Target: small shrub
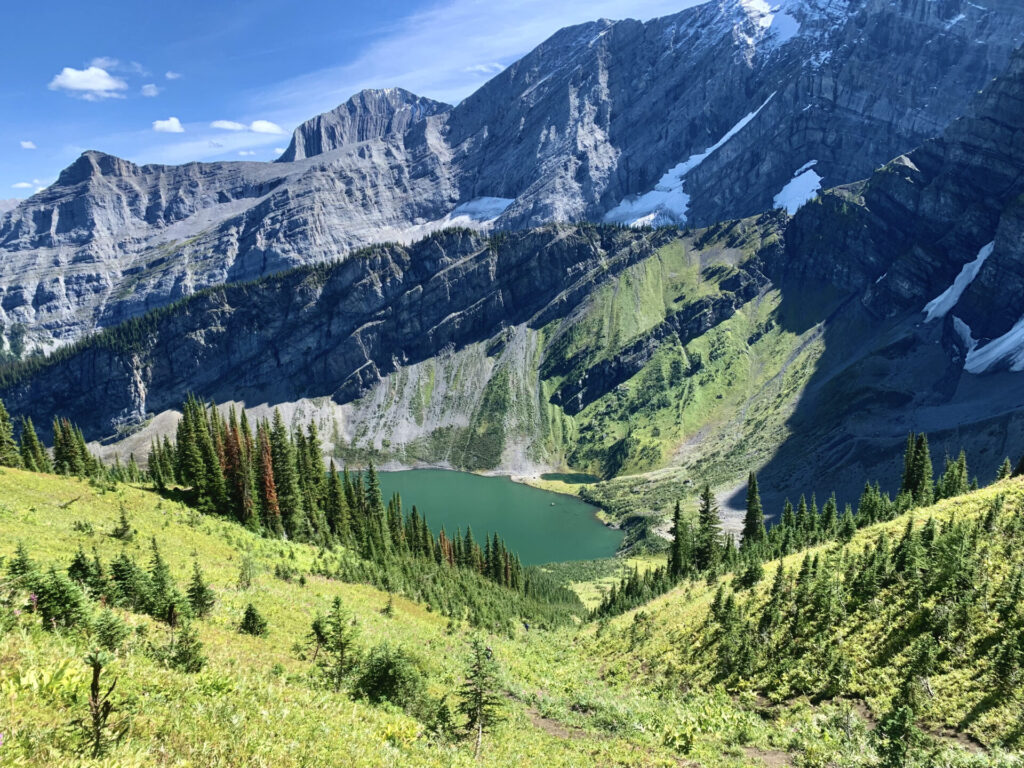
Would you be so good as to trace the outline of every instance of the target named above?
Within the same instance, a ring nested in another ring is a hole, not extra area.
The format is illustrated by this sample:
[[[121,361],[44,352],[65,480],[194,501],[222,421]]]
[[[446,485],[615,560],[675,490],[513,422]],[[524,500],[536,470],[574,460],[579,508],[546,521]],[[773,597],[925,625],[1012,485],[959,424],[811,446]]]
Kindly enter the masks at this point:
[[[198,673],[206,664],[207,660],[203,652],[203,647],[193,626],[189,622],[182,625],[177,638],[172,640],[167,646],[156,654],[168,666],[179,671],[190,673]]]
[[[108,654],[96,649],[87,655],[84,660],[87,665],[91,667],[92,675],[88,702],[89,708],[89,716],[78,720],[73,723],[81,728],[86,739],[87,751],[94,758],[102,757],[111,746],[119,743],[127,731],[129,723],[126,717],[112,723],[109,716],[115,711],[111,696],[116,685],[117,679],[102,693],[101,677],[103,669],[111,660]]]

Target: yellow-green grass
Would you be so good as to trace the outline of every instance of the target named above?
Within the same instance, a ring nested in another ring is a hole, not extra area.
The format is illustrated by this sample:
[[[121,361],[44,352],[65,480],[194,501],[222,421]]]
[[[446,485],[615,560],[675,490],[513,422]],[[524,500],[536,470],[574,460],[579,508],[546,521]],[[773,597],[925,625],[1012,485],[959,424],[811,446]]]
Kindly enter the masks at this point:
[[[397,596],[393,618],[382,614],[388,595],[366,586],[346,584],[307,575],[318,553],[305,545],[262,539],[230,522],[200,516],[176,503],[139,488],[96,489],[84,481],[0,469],[0,556],[9,557],[22,540],[37,563],[66,565],[79,545],[108,561],[124,547],[144,566],[153,536],[182,588],[198,559],[219,599],[210,618],[196,623],[210,663],[196,676],[166,669],[142,652],[147,639],[161,643],[169,630],[147,618],[123,613],[132,625],[145,628],[146,637],[133,637],[108,670],[119,681],[113,697],[133,721],[127,739],[101,762],[76,757],[76,736],[68,724],[85,713],[87,681],[81,658],[92,642],[85,634],[44,632],[33,615],[23,614],[14,630],[0,637],[0,765],[321,766],[748,766],[779,758],[772,750],[788,750],[796,764],[871,765],[865,725],[838,703],[786,702],[765,719],[751,695],[702,687],[704,671],[680,664],[677,650],[699,639],[713,589],[702,585],[679,589],[643,608],[652,618],[649,638],[630,637],[635,614],[623,616],[602,629],[594,625],[543,632],[519,628],[514,637],[490,635],[485,639],[500,664],[505,721],[485,738],[481,759],[474,762],[471,742],[437,743],[419,721],[392,707],[376,707],[318,688],[309,677],[310,663],[297,657],[291,647],[307,633],[311,618],[337,595],[358,619],[363,649],[385,640],[405,647],[422,661],[433,697],[448,695],[451,705],[463,676],[469,628]],[[937,516],[956,506],[973,515],[999,491],[1020,504],[1024,490],[1016,481],[938,506]],[[250,600],[269,621],[269,634],[261,639],[238,634],[236,626]],[[109,536],[123,505],[139,534],[128,545]],[[246,553],[257,560],[261,570],[248,590],[238,587],[239,564]],[[307,576],[305,586],[275,578],[272,567],[281,559]],[[864,688],[869,703],[885,699],[887,681],[872,680],[878,695]],[[854,547],[879,532],[876,528],[858,534]],[[965,669],[958,683],[969,688],[972,670]],[[639,558],[634,564],[650,568],[658,558]],[[93,526],[91,535],[78,530],[83,522]],[[898,531],[905,519],[882,527]]]
[[[707,663],[714,651],[691,653],[696,646],[710,645],[709,608],[719,586],[732,587],[731,575],[713,585],[700,582],[686,584],[629,613],[615,618],[603,632],[588,627],[589,641],[583,645],[586,653],[604,658],[609,679],[627,679],[639,674],[645,674],[653,685],[675,686],[682,685],[707,686],[714,676],[713,665]],[[991,693],[987,674],[991,663],[989,659],[973,660],[966,656],[949,673],[930,676],[929,685],[933,694],[919,719],[934,734],[948,737],[967,728],[960,741],[971,739],[988,745],[1008,737],[1020,739],[1019,729],[1024,725],[1018,703],[1013,697],[970,718],[972,711]],[[877,657],[880,639],[906,617],[906,607],[896,587],[872,610],[860,610],[844,618],[840,630],[844,651],[855,669],[850,694],[866,703],[874,718],[884,714],[904,677],[914,651],[905,646],[881,664]],[[998,496],[1003,496],[1004,516],[1024,508],[1024,480],[1013,479],[903,515],[895,520],[861,529],[846,547],[848,553],[859,552],[882,536],[888,536],[892,546],[904,535],[909,519],[920,529],[931,517],[940,523],[984,516]],[[797,553],[765,565],[765,577],[751,592],[755,606],[764,604],[780,561],[789,574],[796,574],[806,554],[821,555],[839,550],[835,543]],[[1024,565],[1024,552],[1014,560],[989,556],[983,566],[997,584],[1009,576],[1013,567]],[[650,634],[640,643],[633,641],[632,628],[641,611],[649,618]],[[792,705],[807,699],[781,696],[776,699]],[[785,740],[761,744],[766,747],[785,746]],[[794,673],[797,679],[802,672],[798,667]],[[985,626],[977,633],[985,635]]]
[[[388,597],[376,589],[309,576],[305,587],[273,577],[273,565],[281,559],[303,572],[318,554],[310,547],[259,538],[234,524],[207,517],[141,489],[124,486],[103,492],[80,480],[0,469],[0,556],[10,557],[21,540],[37,563],[66,566],[79,545],[108,561],[124,548],[145,566],[153,536],[182,588],[198,559],[219,600],[210,618],[196,624],[210,662],[202,673],[191,675],[165,669],[140,652],[142,639],[131,640],[136,651],[121,654],[108,671],[119,679],[115,697],[133,717],[129,736],[102,765],[294,766],[325,765],[366,766],[473,765],[471,745],[434,743],[418,721],[395,709],[367,705],[313,686],[308,679],[309,662],[298,659],[291,646],[308,632],[310,620],[336,596],[357,616],[364,648],[385,640],[404,646],[424,663],[434,696],[453,693],[461,682],[469,630],[462,625],[449,632],[449,620],[398,597],[392,619],[381,614]],[[671,749],[663,746],[659,734],[630,725],[601,730],[595,718],[572,708],[581,699],[602,712],[611,707],[623,718],[655,718],[655,704],[632,686],[612,689],[600,680],[597,668],[574,651],[574,632],[545,633],[521,631],[517,638],[487,637],[502,667],[502,685],[508,698],[505,721],[485,741],[481,764],[515,766],[676,765]],[[90,645],[88,637],[42,631],[34,617],[24,613],[17,628],[0,639],[0,732],[4,733],[0,765],[71,765],[75,739],[67,724],[85,713],[87,682],[81,658]],[[252,602],[269,622],[269,635],[259,638],[238,634],[236,627],[247,602]],[[257,559],[261,571],[248,591],[238,587],[239,564],[247,553]],[[126,544],[109,536],[124,506],[138,535]],[[144,617],[122,614],[152,640],[162,641],[170,630]],[[561,723],[542,719],[553,711],[575,719],[567,736]],[[41,687],[37,681],[65,669],[63,679]],[[76,522],[94,526],[91,536],[75,529]]]

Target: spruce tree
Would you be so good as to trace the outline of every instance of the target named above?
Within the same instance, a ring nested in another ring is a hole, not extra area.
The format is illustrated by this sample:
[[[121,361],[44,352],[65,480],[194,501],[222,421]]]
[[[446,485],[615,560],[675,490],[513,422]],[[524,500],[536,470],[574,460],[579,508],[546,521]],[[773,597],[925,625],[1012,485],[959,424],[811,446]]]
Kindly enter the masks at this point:
[[[323,635],[322,652],[319,660],[318,667],[328,687],[334,691],[339,692],[346,678],[358,662],[357,644],[358,630],[351,615],[343,606],[339,597],[335,597],[330,612],[323,620],[322,631]]]
[[[21,468],[23,464],[21,452],[18,445],[14,439],[13,425],[9,414],[1,400],[0,402],[0,466]]]
[[[705,484],[700,496],[698,508],[698,528],[696,546],[694,554],[694,563],[697,570],[701,572],[713,570],[717,566],[721,552],[721,530],[717,503],[709,485]]]
[[[691,536],[689,526],[683,518],[679,501],[677,500],[674,506],[671,531],[672,541],[670,549],[668,568],[670,576],[674,579],[679,579],[689,571],[691,558],[690,545]]]
[[[213,591],[206,583],[197,561],[195,561],[193,569],[193,574],[186,592],[187,599],[194,615],[198,618],[203,618],[209,614],[215,602],[215,596]]]
[[[305,529],[301,495],[298,483],[295,458],[290,438],[279,410],[275,409],[269,437],[271,451],[272,465],[278,504],[284,530],[288,537],[293,539]]]
[[[748,478],[748,484],[746,502],[746,511],[742,533],[741,546],[744,550],[765,539],[767,535],[764,522],[764,514],[759,493],[757,479],[754,472],[750,472]]]
[[[248,603],[244,612],[243,617],[239,625],[239,633],[248,634],[254,636],[262,636],[266,634],[267,630],[267,621],[258,611],[252,603]]]
[[[21,424],[20,450],[24,466],[38,472],[49,473],[53,471],[52,464],[45,448],[39,439],[30,417],[23,417]]]
[[[460,699],[458,710],[466,719],[465,729],[467,734],[476,737],[475,757],[479,757],[484,733],[489,731],[500,719],[500,710],[501,700],[497,690],[497,669],[491,649],[478,638],[474,638],[471,642],[470,662],[465,680],[460,689]]]

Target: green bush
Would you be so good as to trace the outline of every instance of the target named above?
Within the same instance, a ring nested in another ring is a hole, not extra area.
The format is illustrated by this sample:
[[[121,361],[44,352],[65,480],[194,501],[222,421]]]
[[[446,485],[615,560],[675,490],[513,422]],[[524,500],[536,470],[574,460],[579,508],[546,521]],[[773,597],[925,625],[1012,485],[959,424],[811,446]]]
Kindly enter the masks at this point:
[[[354,695],[374,703],[388,702],[410,711],[418,709],[422,703],[425,691],[425,679],[420,663],[403,649],[385,642],[372,649],[362,662],[353,689]]]

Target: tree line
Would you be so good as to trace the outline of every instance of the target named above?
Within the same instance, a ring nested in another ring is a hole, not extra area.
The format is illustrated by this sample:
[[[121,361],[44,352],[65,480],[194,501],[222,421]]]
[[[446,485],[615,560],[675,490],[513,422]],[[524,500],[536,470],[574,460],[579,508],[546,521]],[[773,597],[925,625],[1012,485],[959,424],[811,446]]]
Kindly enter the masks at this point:
[[[939,500],[956,496],[978,487],[977,480],[970,481],[966,455],[962,450],[956,459],[946,457],[942,473],[936,482],[927,435],[911,433],[908,437],[899,492],[895,498],[881,490],[880,484],[867,482],[855,509],[848,503],[841,513],[834,493],[820,509],[815,496],[801,496],[796,507],[787,499],[777,524],[767,528],[756,475],[752,472],[748,476],[745,516],[739,544],[732,537],[723,535],[716,498],[706,483],[699,494],[695,519],[685,515],[678,501],[673,509],[667,565],[642,573],[636,568],[613,587],[592,612],[592,618],[618,615],[645,603],[685,580],[705,578],[712,581],[724,573],[735,572],[741,584],[750,586],[763,579],[763,563],[831,541],[848,542],[860,528],[895,518],[913,508],[928,506]],[[998,469],[997,480],[1024,473],[1024,457],[1014,469],[1008,457]]]

